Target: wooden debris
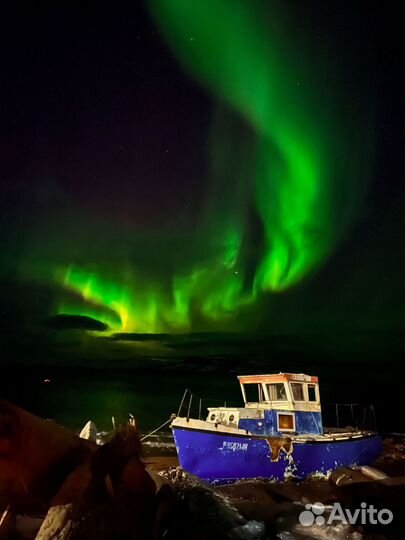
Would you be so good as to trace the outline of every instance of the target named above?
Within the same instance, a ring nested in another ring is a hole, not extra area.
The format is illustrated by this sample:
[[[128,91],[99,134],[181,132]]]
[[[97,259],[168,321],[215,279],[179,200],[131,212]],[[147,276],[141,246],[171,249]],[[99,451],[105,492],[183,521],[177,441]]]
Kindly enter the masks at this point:
[[[0,529],[6,519],[10,509],[10,505],[7,505],[6,509],[2,512],[2,514],[0,518]]]
[[[15,518],[14,514],[10,510],[12,506],[8,505],[4,510],[0,510],[0,540],[5,540],[9,538],[13,535],[15,528]]]
[[[373,480],[383,480],[388,478],[388,475],[381,471],[375,468],[368,466],[364,465],[362,466],[357,466],[356,469],[358,470],[364,475],[372,479]]]
[[[72,536],[74,528],[74,523],[72,519],[72,504],[62,506],[55,506],[50,508],[44,521],[36,537],[36,540],[69,540]]]
[[[90,421],[88,421],[80,432],[79,437],[84,439],[91,440],[95,442],[97,441],[97,428],[94,422]]]
[[[329,480],[331,483],[337,486],[349,485],[357,483],[367,482],[371,482],[372,480],[369,476],[365,475],[361,470],[348,467],[340,467],[331,473]]]

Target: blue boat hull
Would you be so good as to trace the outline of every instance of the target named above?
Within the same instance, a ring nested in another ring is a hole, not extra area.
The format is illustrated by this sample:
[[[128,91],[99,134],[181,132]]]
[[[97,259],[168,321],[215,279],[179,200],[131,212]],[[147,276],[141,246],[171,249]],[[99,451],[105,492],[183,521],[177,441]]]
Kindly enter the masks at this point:
[[[362,465],[371,464],[381,452],[382,443],[379,435],[370,435],[357,438],[332,441],[294,442],[290,454],[281,449],[277,460],[272,461],[272,454],[269,442],[264,438],[248,436],[238,436],[195,429],[172,428],[180,464],[184,470],[211,483],[222,483],[251,478],[263,478],[281,481],[288,478],[303,479],[310,475],[317,473],[325,474],[341,466]]]

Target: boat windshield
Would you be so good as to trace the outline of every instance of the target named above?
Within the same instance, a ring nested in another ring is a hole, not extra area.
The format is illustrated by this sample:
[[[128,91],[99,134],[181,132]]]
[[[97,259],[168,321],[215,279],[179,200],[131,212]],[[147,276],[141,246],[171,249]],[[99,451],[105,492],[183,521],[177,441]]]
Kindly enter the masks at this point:
[[[270,402],[271,401],[285,401],[287,400],[287,396],[285,388],[284,383],[269,383],[271,384],[267,384],[267,389]]]
[[[261,384],[253,383],[245,383],[243,386],[245,395],[246,397],[246,402],[249,403],[255,403],[262,402],[263,400],[263,391],[262,386]]]

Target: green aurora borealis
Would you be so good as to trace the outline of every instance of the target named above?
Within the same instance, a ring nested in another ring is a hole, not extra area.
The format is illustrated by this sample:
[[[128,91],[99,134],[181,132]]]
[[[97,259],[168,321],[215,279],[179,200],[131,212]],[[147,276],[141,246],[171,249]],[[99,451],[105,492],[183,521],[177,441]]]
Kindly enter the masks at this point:
[[[87,315],[107,323],[112,331],[149,333],[168,332],[186,332],[203,328],[206,320],[213,328],[233,328],[233,322],[243,310],[252,310],[263,295],[281,294],[300,283],[326,260],[349,230],[364,193],[370,166],[371,141],[368,104],[357,92],[349,95],[344,84],[345,74],[335,61],[332,53],[317,46],[316,38],[297,31],[297,21],[290,20],[285,3],[271,2],[270,14],[262,12],[263,4],[238,0],[153,0],[150,5],[153,17],[183,69],[212,94],[217,104],[210,131],[207,135],[211,165],[206,198],[197,225],[190,233],[190,243],[168,254],[161,240],[152,259],[154,263],[138,266],[124,254],[135,249],[142,259],[143,244],[152,243],[152,235],[145,231],[134,231],[114,241],[120,243],[119,256],[113,257],[89,246],[93,241],[84,224],[74,249],[47,250],[40,245],[33,245],[19,272],[24,280],[50,284],[53,292],[53,314]],[[253,214],[260,232],[253,234],[249,225]]]

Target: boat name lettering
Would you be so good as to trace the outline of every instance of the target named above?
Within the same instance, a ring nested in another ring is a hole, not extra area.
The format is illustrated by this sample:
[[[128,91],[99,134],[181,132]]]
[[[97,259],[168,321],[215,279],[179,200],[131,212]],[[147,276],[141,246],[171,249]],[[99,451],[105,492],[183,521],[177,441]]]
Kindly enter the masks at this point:
[[[233,452],[238,451],[246,451],[248,448],[248,443],[234,442],[223,441],[223,449],[232,450]]]

